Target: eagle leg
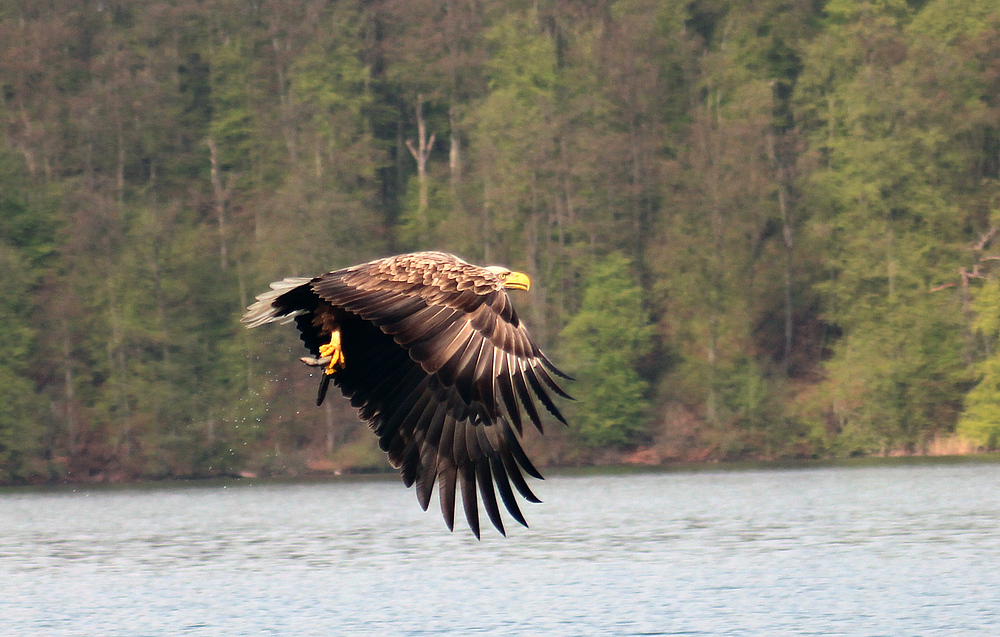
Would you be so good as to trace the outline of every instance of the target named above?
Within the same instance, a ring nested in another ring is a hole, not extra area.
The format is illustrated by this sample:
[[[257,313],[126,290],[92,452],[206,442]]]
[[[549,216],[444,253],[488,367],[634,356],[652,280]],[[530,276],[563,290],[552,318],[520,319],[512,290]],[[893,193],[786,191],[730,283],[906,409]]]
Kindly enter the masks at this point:
[[[332,330],[330,342],[320,346],[319,353],[323,358],[317,360],[322,360],[327,359],[325,375],[333,375],[338,368],[342,368],[345,364],[345,359],[341,344],[341,334],[339,329]]]

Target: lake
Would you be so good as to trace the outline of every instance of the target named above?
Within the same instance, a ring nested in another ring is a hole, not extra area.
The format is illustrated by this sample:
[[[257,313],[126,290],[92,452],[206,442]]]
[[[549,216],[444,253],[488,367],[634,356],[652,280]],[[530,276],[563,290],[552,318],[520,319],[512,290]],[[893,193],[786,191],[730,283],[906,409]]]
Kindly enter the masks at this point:
[[[348,479],[313,484],[263,483],[0,491],[0,636],[317,635],[922,635],[1000,635],[1000,464],[931,464],[899,466],[676,472],[554,477],[531,485],[545,503],[523,506],[531,529],[509,523],[507,539],[486,527],[479,542],[465,528],[449,534],[433,501],[430,513],[421,512],[414,494],[395,479]]]

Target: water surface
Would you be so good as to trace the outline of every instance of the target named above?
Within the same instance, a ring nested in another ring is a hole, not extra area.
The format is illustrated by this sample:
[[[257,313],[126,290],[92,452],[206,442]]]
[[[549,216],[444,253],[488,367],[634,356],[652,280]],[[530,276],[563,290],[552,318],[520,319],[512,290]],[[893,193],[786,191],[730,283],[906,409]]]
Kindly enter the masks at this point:
[[[997,635],[1000,624],[1000,467],[996,463],[894,467],[739,471],[555,477],[534,485],[545,504],[524,506],[531,529],[509,523],[507,539],[487,529],[479,543],[465,529],[448,534],[438,512],[422,513],[412,492],[395,480],[346,480],[327,483],[39,491],[17,490],[0,492],[0,636],[274,635]]]

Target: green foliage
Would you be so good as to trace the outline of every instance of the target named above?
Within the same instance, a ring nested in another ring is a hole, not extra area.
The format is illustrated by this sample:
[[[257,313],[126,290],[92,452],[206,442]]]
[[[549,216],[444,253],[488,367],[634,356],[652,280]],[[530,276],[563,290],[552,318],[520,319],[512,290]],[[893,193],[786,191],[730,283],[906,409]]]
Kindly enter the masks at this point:
[[[428,176],[428,201],[427,210],[419,210],[419,186],[418,179],[415,175],[410,177],[402,201],[403,212],[400,217],[398,227],[398,238],[402,246],[411,249],[428,244],[441,244],[446,242],[449,222],[455,222],[451,217],[453,205],[448,189],[437,179]]]
[[[30,471],[28,467],[31,457],[37,453],[42,432],[36,425],[41,412],[33,383],[28,376],[28,361],[35,334],[30,322],[29,308],[24,307],[24,299],[28,298],[27,261],[18,257],[17,250],[5,242],[0,241],[0,340],[5,344],[0,350],[0,386],[2,393],[0,404],[0,481],[29,477]]]
[[[957,431],[978,445],[988,450],[996,450],[1000,445],[1000,357],[994,355],[979,364],[976,369],[980,375],[978,384],[966,395],[965,408],[958,423]]]
[[[688,111],[690,122],[683,129],[678,155],[666,173],[665,203],[658,219],[657,242],[650,247],[655,279],[652,287],[664,344],[670,363],[660,380],[659,395],[662,404],[684,405],[704,422],[702,437],[717,458],[737,457],[752,453],[774,456],[793,448],[797,438],[783,411],[785,381],[776,362],[783,340],[781,318],[787,311],[784,285],[797,286],[803,251],[793,252],[785,237],[799,241],[791,219],[783,219],[779,191],[777,163],[788,161],[777,154],[779,131],[785,122],[775,117],[785,106],[776,82],[765,82],[763,74],[779,76],[786,92],[798,73],[794,52],[785,51],[773,62],[768,56],[788,44],[778,44],[780,36],[791,42],[794,30],[783,22],[777,7],[732,15],[732,27],[711,31],[722,37],[704,57],[704,71],[698,77],[698,100]],[[767,338],[771,357],[759,356],[759,346]],[[667,422],[664,434],[670,436],[672,423]],[[756,34],[771,33],[768,42]]]
[[[840,25],[874,16],[879,18],[884,17],[894,19],[905,18],[910,12],[910,7],[906,0],[842,0],[830,0],[824,7],[825,14],[833,24]]]
[[[486,65],[490,90],[469,117],[474,124],[473,139],[479,161],[485,171],[486,204],[490,217],[484,238],[487,245],[504,243],[502,237],[519,234],[541,198],[547,196],[541,189],[539,169],[552,149],[556,75],[555,43],[539,28],[537,15],[533,12],[508,14],[486,33],[486,41],[491,55]]]
[[[342,166],[343,162],[363,159],[356,151],[354,156],[346,155],[355,144],[370,143],[364,112],[372,107],[372,97],[369,88],[370,72],[361,59],[361,13],[357,7],[344,6],[330,16],[319,32],[317,37],[308,43],[290,66],[289,99],[294,101],[299,110],[302,124],[309,133],[304,150],[314,162],[315,171],[349,175],[360,166]],[[341,187],[350,187],[350,182],[345,180]]]
[[[211,117],[208,131],[220,148],[220,164],[225,170],[248,171],[254,158],[254,145],[260,138],[252,109],[252,97],[249,93],[253,86],[250,80],[250,67],[251,58],[242,38],[236,38],[223,43],[214,50],[210,61]]]
[[[984,446],[998,445],[997,289],[993,270],[1000,192],[999,22],[991,0],[834,0],[824,3],[622,0],[611,3],[431,2],[190,3],[153,1],[80,16],[74,3],[3,14],[0,63],[0,482],[63,475],[87,479],[296,471],[375,449],[349,406],[313,410],[315,379],[295,361],[301,344],[291,329],[244,331],[239,312],[270,280],[309,275],[406,249],[443,249],[528,271],[535,284],[517,307],[554,361],[580,376],[565,457],[599,457],[602,447],[660,446],[664,457],[721,458],[915,451],[954,429]],[[422,185],[406,142],[416,140],[418,100],[427,132],[437,135]]]
[[[919,448],[930,436],[953,428],[968,375],[962,358],[964,347],[962,317],[954,297],[931,289],[952,279],[967,257],[975,198],[980,196],[974,175],[981,150],[972,133],[982,115],[982,105],[960,52],[928,40],[910,37],[899,17],[905,13],[899,4],[868,4],[862,13],[841,16],[845,24],[830,28],[830,38],[838,41],[837,48],[815,43],[809,81],[801,96],[807,112],[818,114],[810,137],[823,162],[809,178],[809,195],[817,212],[814,229],[822,235],[829,276],[816,286],[826,299],[828,319],[845,332],[826,367],[829,375],[824,384],[844,451],[868,452],[902,446]]]
[[[916,33],[929,36],[940,42],[952,44],[960,40],[968,40],[974,38],[989,29],[991,20],[995,20],[998,12],[997,4],[991,0],[931,0],[912,21],[912,30]]]
[[[615,252],[597,262],[585,278],[583,286],[583,300],[580,309],[569,321],[561,334],[565,365],[580,381],[573,386],[578,402],[571,411],[573,426],[583,441],[594,447],[621,447],[641,441],[648,432],[644,416],[648,383],[638,375],[637,367],[651,350],[652,327],[643,305],[642,290],[636,281],[629,261],[623,254]]]
[[[0,344],[0,466],[0,482],[28,478],[39,467],[31,461],[37,458],[44,432],[43,403],[38,394],[31,372],[32,355],[39,335],[34,319],[36,309],[33,295],[52,261],[55,248],[55,226],[43,197],[33,202],[28,195],[24,163],[0,143]]]
[[[972,309],[977,314],[973,327],[986,342],[990,344],[990,353],[973,367],[979,381],[965,396],[965,407],[957,426],[957,431],[984,448],[992,450],[1000,447],[1000,352],[996,349],[1000,340],[1000,285],[995,277],[991,277],[975,295]]]
[[[962,362],[961,323],[939,306],[904,311],[852,331],[838,347],[838,355],[827,364],[830,406],[839,428],[836,444],[846,454],[881,452],[900,446],[919,450],[934,434],[950,429],[957,418],[962,389],[969,378]]]

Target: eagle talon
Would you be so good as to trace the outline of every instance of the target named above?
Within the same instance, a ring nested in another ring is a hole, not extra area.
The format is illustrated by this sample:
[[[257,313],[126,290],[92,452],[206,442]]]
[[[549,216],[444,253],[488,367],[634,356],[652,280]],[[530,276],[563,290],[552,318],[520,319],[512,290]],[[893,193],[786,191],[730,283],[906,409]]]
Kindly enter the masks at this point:
[[[320,361],[327,361],[325,374],[329,375],[334,374],[339,368],[343,368],[345,364],[345,359],[341,344],[341,335],[339,330],[334,330],[331,335],[330,343],[320,346],[319,352],[323,358],[313,360]]]

